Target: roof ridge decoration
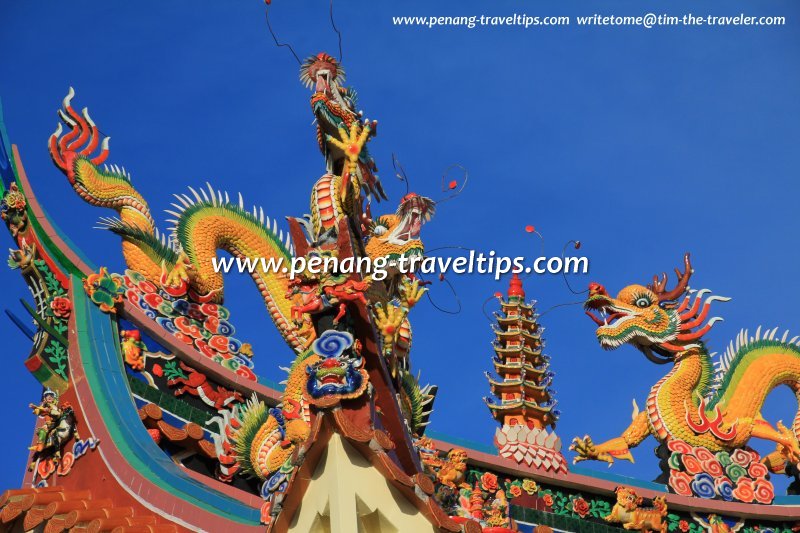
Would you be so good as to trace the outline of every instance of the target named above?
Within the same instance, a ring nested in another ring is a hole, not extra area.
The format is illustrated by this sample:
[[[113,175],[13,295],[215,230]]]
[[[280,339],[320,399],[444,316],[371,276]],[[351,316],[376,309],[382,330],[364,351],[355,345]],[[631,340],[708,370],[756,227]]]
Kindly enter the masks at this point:
[[[325,172],[311,188],[311,214],[289,220],[288,230],[282,229],[259,208],[245,209],[242,197],[232,203],[229,194],[209,186],[175,196],[170,231],[161,231],[143,195],[136,190],[131,173],[116,162],[108,163],[111,148],[86,108],[79,112],[73,107],[75,92],[71,87],[58,113],[59,123],[48,144],[52,160],[81,199],[92,205],[114,210],[117,217],[101,219],[99,226],[120,236],[127,269],[124,274],[109,273],[104,267],[85,276],[83,287],[92,302],[115,321],[124,301],[142,311],[146,317],[177,338],[244,378],[255,382],[251,352],[235,338],[223,304],[223,278],[211,265],[219,249],[241,259],[270,258],[288,263],[294,258],[385,258],[389,268],[385,280],[374,272],[302,271],[292,279],[283,272],[258,267],[250,273],[278,330],[296,354],[279,404],[270,407],[257,399],[244,403],[235,389],[218,403],[210,395],[220,388],[192,386],[203,375],[179,360],[168,385],[176,395],[188,390],[215,409],[212,440],[191,444],[208,457],[212,451],[220,461],[219,479],[225,481],[244,473],[262,480],[262,493],[269,504],[281,490],[280,476],[291,474],[299,446],[308,441],[315,417],[333,407],[356,413],[352,419],[366,428],[382,426],[391,437],[391,460],[397,470],[415,476],[422,469],[411,437],[422,435],[430,417],[436,386],[420,386],[410,366],[411,328],[407,315],[428,289],[417,278],[396,268],[397,259],[423,255],[420,228],[435,212],[433,200],[408,192],[394,212],[372,221],[370,202],[387,198],[365,145],[375,136],[377,121],[363,120],[355,108],[354,92],[340,87],[341,68],[332,57],[320,53],[303,64],[304,77],[313,81],[312,109],[317,120],[317,136],[325,161]],[[127,328],[118,339],[127,372],[153,387],[156,382],[147,363],[148,352],[137,329]],[[199,436],[194,425],[175,429],[150,417],[143,418],[154,439],[181,442]],[[11,205],[5,217],[13,234],[24,228],[25,217],[15,217]],[[8,194],[9,205],[17,200],[13,193]]]

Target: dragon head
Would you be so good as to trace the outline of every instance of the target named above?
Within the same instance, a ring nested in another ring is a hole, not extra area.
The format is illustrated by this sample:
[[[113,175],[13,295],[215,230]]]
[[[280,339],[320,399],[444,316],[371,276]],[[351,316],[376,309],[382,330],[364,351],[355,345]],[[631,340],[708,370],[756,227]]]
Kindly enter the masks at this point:
[[[340,147],[330,141],[330,137],[341,138],[341,131],[348,131],[357,125],[359,129],[368,127],[368,137],[377,135],[377,121],[362,120],[361,112],[357,110],[357,92],[352,88],[343,86],[345,75],[343,68],[337,59],[326,53],[322,52],[305,60],[300,69],[300,80],[308,88],[314,90],[311,99],[311,107],[315,117],[318,145],[326,160],[329,172],[340,176],[344,170],[348,156]],[[355,170],[358,180],[366,195],[373,196],[379,201],[387,198],[377,174],[377,165],[364,146],[359,155],[359,162]]]
[[[330,97],[334,95],[345,78],[345,73],[343,68],[337,59],[327,53],[321,52],[306,59],[301,66],[300,73],[300,80],[308,88],[314,88],[315,93],[323,93]]]
[[[596,336],[604,349],[614,349],[624,344],[631,344],[640,350],[652,361],[661,363],[670,361],[679,353],[698,346],[695,342],[708,332],[714,323],[723,319],[715,317],[706,322],[712,301],[728,301],[729,298],[714,296],[702,299],[709,291],[705,289],[695,292],[689,290],[688,283],[693,271],[688,252],[684,258],[685,271],[675,270],[679,281],[673,289],[667,290],[667,275],[654,276],[652,283],[646,286],[637,284],[626,286],[614,297],[610,296],[603,285],[596,283],[589,284],[589,295],[584,305],[588,316],[597,324]]]
[[[366,249],[367,254],[374,259],[380,256],[388,257],[388,266],[397,265],[397,260],[401,257],[422,257],[425,248],[420,238],[420,233],[422,225],[431,219],[435,212],[435,203],[430,199],[414,193],[409,193],[403,198],[394,214],[380,216],[370,224]]]
[[[306,387],[307,398],[311,403],[319,406],[344,399],[351,399],[361,396],[367,389],[369,385],[369,377],[364,367],[364,360],[354,346],[354,340],[351,334],[327,329],[312,345],[313,352],[321,358],[313,364],[307,366],[306,371],[307,376]]]
[[[368,381],[366,371],[362,369],[364,359],[357,357],[329,357],[307,367],[307,390],[312,402],[324,397],[334,397],[346,399],[360,396],[367,387]]]

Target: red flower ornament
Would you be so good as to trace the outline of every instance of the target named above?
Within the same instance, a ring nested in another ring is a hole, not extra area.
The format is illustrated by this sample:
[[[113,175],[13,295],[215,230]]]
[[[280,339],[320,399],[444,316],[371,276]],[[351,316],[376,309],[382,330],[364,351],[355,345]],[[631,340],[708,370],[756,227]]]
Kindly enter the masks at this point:
[[[71,315],[72,307],[69,299],[65,297],[57,296],[51,301],[50,305],[53,315],[59,318],[67,319]]]
[[[589,514],[590,509],[589,505],[587,501],[581,497],[577,497],[572,500],[572,510],[582,518],[584,518]]]

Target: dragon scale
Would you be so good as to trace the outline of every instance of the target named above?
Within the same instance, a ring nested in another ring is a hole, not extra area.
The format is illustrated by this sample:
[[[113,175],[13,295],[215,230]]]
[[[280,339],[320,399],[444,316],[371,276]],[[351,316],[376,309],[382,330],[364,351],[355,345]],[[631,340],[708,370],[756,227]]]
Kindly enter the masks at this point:
[[[174,235],[188,261],[186,272],[191,284],[199,294],[221,294],[223,290],[223,272],[215,271],[211,258],[215,257],[218,250],[226,251],[239,260],[252,261],[255,266],[249,273],[256,284],[272,319],[285,339],[294,349],[301,351],[313,338],[313,332],[304,331],[301,335],[291,322],[291,300],[284,296],[289,289],[288,276],[268,266],[271,262],[289,267],[292,256],[289,245],[273,220],[271,229],[261,210],[259,216],[245,210],[241,201],[238,206],[222,201],[222,195],[212,190],[210,195],[194,202],[187,196],[180,197],[182,210],[174,213],[177,217]]]

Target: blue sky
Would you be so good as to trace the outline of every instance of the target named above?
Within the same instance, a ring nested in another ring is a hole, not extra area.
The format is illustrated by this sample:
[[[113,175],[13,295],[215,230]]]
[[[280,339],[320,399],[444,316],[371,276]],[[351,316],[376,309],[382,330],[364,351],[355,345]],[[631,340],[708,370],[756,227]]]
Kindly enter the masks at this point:
[[[722,349],[741,327],[778,326],[800,333],[797,222],[800,127],[800,6],[795,2],[545,2],[499,0],[491,2],[337,2],[336,21],[343,34],[345,68],[367,117],[380,120],[378,136],[370,145],[392,200],[374,211],[392,210],[405,188],[391,176],[391,153],[399,156],[416,192],[439,199],[441,171],[454,162],[469,168],[470,185],[459,199],[443,204],[423,235],[428,247],[462,246],[514,256],[538,254],[540,243],[522,228],[531,223],[545,236],[547,253],[559,254],[565,241],[579,238],[591,262],[591,275],[574,277],[572,285],[583,288],[591,278],[614,290],[678,265],[684,251],[692,251],[696,273],[691,284],[734,299],[715,308],[725,319],[708,337],[711,348]],[[56,111],[70,84],[77,90],[76,106],[88,106],[101,129],[112,137],[110,162],[124,165],[162,222],[172,194],[209,181],[280,217],[306,213],[310,187],[325,169],[315,143],[307,92],[297,80],[297,65],[287,50],[275,48],[265,26],[262,3],[252,2],[4,2],[0,8],[3,71],[0,88],[6,123],[41,201],[65,232],[98,264],[123,268],[117,237],[92,228],[99,216],[111,214],[82,203],[47,157],[46,139],[56,126]],[[490,445],[495,425],[481,399],[489,390],[482,372],[491,368],[490,328],[480,308],[485,299],[508,284],[479,276],[453,276],[463,310],[459,315],[442,314],[425,301],[414,312],[413,367],[441,388],[431,429]],[[610,353],[601,350],[579,305],[557,308],[543,317],[562,417],[556,432],[566,441],[588,432],[597,442],[619,435],[629,422],[633,397],[642,405],[649,388],[665,372],[628,347]],[[482,28],[401,28],[390,25],[394,15],[589,15],[594,14],[641,15],[645,13],[784,15],[789,23],[780,28]],[[22,365],[29,343],[8,321],[1,321],[3,378],[0,393],[7,431],[0,443],[0,488],[19,485],[34,423],[25,405],[38,399],[39,387]],[[258,373],[274,380],[292,356],[271,326],[251,281],[231,275],[227,294],[239,337],[254,344]],[[326,1],[275,0],[271,13],[274,28],[302,57],[324,50],[337,55],[336,36],[329,25]],[[536,276],[525,281],[529,297],[538,299],[540,311],[577,299],[558,276]],[[613,471],[652,480],[657,473],[651,439],[635,451],[636,465],[616,464]],[[18,273],[0,269],[4,306],[19,310],[18,299],[27,295]],[[797,405],[789,391],[775,391],[765,411],[769,419],[792,420]],[[447,286],[436,283],[431,294],[443,308],[455,305]]]

